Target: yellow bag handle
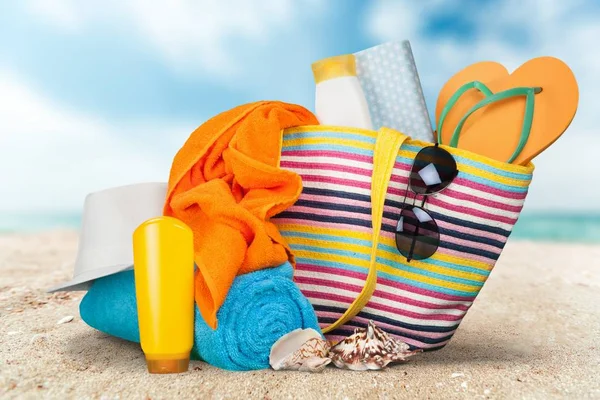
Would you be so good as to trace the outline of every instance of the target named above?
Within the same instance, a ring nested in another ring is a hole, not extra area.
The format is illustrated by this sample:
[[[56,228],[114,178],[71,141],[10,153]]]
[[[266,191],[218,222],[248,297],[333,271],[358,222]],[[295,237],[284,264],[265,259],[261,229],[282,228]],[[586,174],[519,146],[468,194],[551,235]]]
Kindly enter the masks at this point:
[[[373,235],[368,274],[362,291],[340,318],[332,324],[323,329],[323,333],[327,333],[336,329],[343,325],[355,316],[363,309],[370,299],[376,287],[377,279],[377,251],[378,247],[383,215],[385,198],[394,165],[399,151],[402,144],[408,137],[397,131],[387,128],[380,128],[375,145],[373,160],[373,170],[371,182],[371,195],[372,217]]]

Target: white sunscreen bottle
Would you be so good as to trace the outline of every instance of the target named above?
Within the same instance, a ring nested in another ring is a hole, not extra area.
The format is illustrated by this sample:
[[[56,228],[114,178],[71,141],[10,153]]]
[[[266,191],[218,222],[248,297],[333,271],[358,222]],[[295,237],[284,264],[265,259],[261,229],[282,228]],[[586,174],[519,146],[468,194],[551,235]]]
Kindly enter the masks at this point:
[[[321,60],[312,64],[312,68],[316,85],[315,112],[317,118],[322,125],[333,125],[369,129],[373,129],[367,101],[356,74],[356,64],[354,55],[342,55]]]

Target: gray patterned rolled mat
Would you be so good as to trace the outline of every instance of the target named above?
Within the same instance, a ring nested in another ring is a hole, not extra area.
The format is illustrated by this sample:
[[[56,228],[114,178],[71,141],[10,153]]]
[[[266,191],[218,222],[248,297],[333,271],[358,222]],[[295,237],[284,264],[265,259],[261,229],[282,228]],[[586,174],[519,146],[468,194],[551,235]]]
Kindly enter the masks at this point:
[[[385,126],[399,131],[409,136],[413,139],[429,142],[434,142],[433,131],[422,88],[409,41],[392,41],[354,53],[356,58],[357,74],[368,103],[374,130]]]

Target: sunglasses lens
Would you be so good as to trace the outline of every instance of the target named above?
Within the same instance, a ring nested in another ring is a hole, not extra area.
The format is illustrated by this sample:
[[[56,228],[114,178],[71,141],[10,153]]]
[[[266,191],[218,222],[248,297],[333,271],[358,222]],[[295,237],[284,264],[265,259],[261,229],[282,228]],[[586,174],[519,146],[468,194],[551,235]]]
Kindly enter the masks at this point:
[[[450,153],[443,149],[436,146],[429,146],[421,150],[416,156],[411,170],[409,183],[412,190],[418,194],[426,194],[438,192],[448,186],[457,174],[457,169],[456,162]]]
[[[439,245],[439,231],[436,222],[426,211],[419,207],[413,206],[407,206],[401,212],[396,229],[395,238],[398,251],[409,260],[413,259],[420,260],[431,257],[436,251]]]

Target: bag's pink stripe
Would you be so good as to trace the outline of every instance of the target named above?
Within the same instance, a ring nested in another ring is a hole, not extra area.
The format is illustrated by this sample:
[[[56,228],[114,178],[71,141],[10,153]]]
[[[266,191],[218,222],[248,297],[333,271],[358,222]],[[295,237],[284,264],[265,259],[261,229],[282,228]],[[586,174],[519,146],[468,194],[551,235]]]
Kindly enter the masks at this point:
[[[348,227],[348,229],[356,232],[367,233],[372,233],[372,228],[367,228],[367,227],[348,224],[343,224],[339,223],[333,224],[328,222],[322,222],[309,220],[289,218],[283,218],[277,217],[277,225],[291,224],[310,227],[323,228],[330,228],[335,224],[336,229],[343,229],[344,227]],[[292,209],[289,210],[292,211]]]
[[[481,204],[487,207],[517,213],[521,212],[523,205],[518,206],[501,203],[481,197],[467,194],[454,190],[450,188],[445,189],[441,196],[437,197],[430,196],[430,198],[442,202],[441,198],[447,196],[459,200],[465,200]],[[344,179],[327,176],[307,174],[302,176],[303,181],[308,182],[330,183],[345,186],[356,187],[370,190],[371,186],[368,180],[362,181],[358,181],[354,179]],[[409,190],[407,194],[406,187],[408,180],[406,177],[392,176],[390,180],[400,184],[405,187],[400,188],[390,187],[387,192],[402,197],[407,196],[407,199],[414,199],[414,194]],[[451,210],[477,215],[472,213],[481,213],[479,216],[485,219],[487,215],[495,215],[476,210],[454,205],[450,205]],[[355,173],[361,172],[362,176],[369,177],[369,172],[363,169],[342,166],[333,170]],[[517,220],[501,216],[497,218],[505,218],[506,223],[513,223]],[[307,165],[307,168],[321,167],[318,163],[312,163],[312,165]],[[345,168],[352,168],[351,170]]]
[[[322,208],[317,208],[301,206],[294,206],[287,210],[293,212],[307,213],[312,215],[328,217],[349,218],[357,220],[371,222],[372,219],[370,215],[364,214],[356,213],[352,211],[347,211],[333,210]],[[340,225],[346,225],[348,224],[339,223],[327,222],[327,227],[331,227],[334,226],[339,229]],[[352,231],[356,225],[347,225],[352,227]]]
[[[527,193],[514,192],[512,191],[495,188],[487,185],[472,181],[467,178],[458,176],[453,180],[452,184],[459,184],[470,188],[479,190],[483,192],[491,193],[503,197],[507,197],[507,198],[524,200]],[[412,167],[411,165],[404,163],[396,162],[394,168],[406,172],[406,175],[402,176],[395,174],[392,175],[392,181],[394,182],[407,184],[409,174]]]
[[[408,311],[378,303],[371,300],[366,307],[399,315],[403,315],[407,317],[422,320],[453,321],[459,321],[464,317],[446,314],[425,314]],[[338,302],[342,302],[346,304],[351,304],[355,299],[336,294],[306,290],[302,292],[307,298],[327,300]]]
[[[510,218],[499,215],[496,215],[481,211],[471,208],[458,206],[445,202],[439,198],[434,196],[428,196],[428,204],[434,205],[453,211],[466,215],[469,215],[513,225],[516,223],[516,218]],[[390,187],[387,192],[399,196],[404,196],[406,190],[395,189],[397,188]]]
[[[317,161],[304,162],[286,161],[281,161],[281,166],[285,168],[312,169],[328,170],[342,172],[347,172],[371,178],[372,171],[362,168],[352,167],[327,163],[321,163]],[[521,211],[522,206],[516,206],[502,203],[477,196],[453,190],[451,186],[443,191],[444,196],[448,196],[460,200],[464,200],[476,202],[483,201],[483,204],[490,207],[517,213]],[[404,186],[408,185],[408,176],[391,175],[391,181],[400,184]],[[474,185],[480,185],[479,190],[485,193],[492,193],[494,188],[487,186],[478,184],[467,180],[465,182],[470,182],[470,185],[460,185],[470,188]],[[506,198],[515,199],[512,195],[508,195],[498,194],[498,195]],[[456,179],[452,185],[459,185],[461,179]],[[401,164],[405,169],[408,174],[409,168],[405,164]]]
[[[458,315],[444,314],[426,314],[418,313],[394,307],[389,306],[382,303],[377,302],[372,297],[366,306],[372,309],[379,310],[387,312],[394,314],[402,315],[413,318],[417,319],[432,320],[455,321],[460,321],[465,315],[456,316]]]
[[[437,226],[443,229],[452,230],[462,234],[467,234],[491,239],[496,240],[502,243],[505,243],[507,239],[505,236],[491,232],[476,229],[467,227],[460,225],[440,220],[436,220]],[[388,213],[398,213],[398,208],[390,206],[384,206],[384,211]],[[349,204],[352,205],[363,206],[364,208],[366,203],[362,202],[361,204]],[[395,225],[398,222],[391,220],[394,223],[391,225]],[[338,202],[337,197],[334,201]],[[386,220],[390,221],[390,219]]]
[[[516,223],[516,218],[511,218],[482,211],[467,207],[463,207],[451,204],[433,196],[429,196],[428,202],[431,204],[466,215],[476,216],[477,217],[513,225]],[[370,190],[370,183],[366,182],[359,182],[354,180],[320,176],[312,175],[306,175],[301,177],[305,183],[311,182],[330,183],[339,185],[355,187]],[[405,194],[405,190],[398,189],[390,187],[387,192],[403,198]],[[315,208],[310,208],[313,210],[318,210]]]
[[[433,196],[429,196],[429,203],[446,209],[468,215],[514,225],[516,222],[516,218],[510,218],[485,212],[470,208],[453,205]],[[359,182],[354,180],[320,176],[316,175],[302,175],[303,182],[313,182],[337,184],[337,185],[355,187],[370,190],[370,182]],[[405,190],[390,187],[387,192],[401,197],[405,195]]]
[[[376,302],[378,298],[381,299],[385,299],[419,307],[431,309],[436,310],[459,310],[464,312],[468,311],[469,307],[462,304],[452,304],[438,305],[424,302],[412,299],[402,296],[394,295],[388,292],[383,291],[380,289],[376,289],[371,297],[371,301]]]
[[[443,332],[429,332],[425,331],[413,330],[389,324],[379,321],[377,321],[377,326],[385,330],[387,329],[405,333],[419,336],[432,339],[438,339],[444,337],[453,335],[455,331]],[[327,318],[338,319],[342,316],[340,313],[336,313],[324,311],[316,311],[317,316],[320,320],[320,318]],[[356,316],[351,320],[367,324],[369,323],[369,319],[364,317]]]
[[[476,182],[470,180],[465,178],[457,177],[453,180],[452,184],[457,184],[466,187],[484,192],[490,193],[495,195],[512,199],[524,200],[528,192],[518,192],[508,191],[489,186]]]
[[[483,198],[477,196],[471,195],[456,191],[451,189],[452,185],[442,192],[444,196],[447,196],[455,199],[469,201],[477,203],[478,202],[488,207],[499,209],[511,212],[519,213],[522,209],[522,205],[518,206],[502,203],[496,201]]]
[[[443,246],[439,246],[436,252],[442,254],[446,255],[450,255],[458,258],[481,262],[482,262],[488,265],[490,269],[496,264],[496,260],[483,256],[449,249]],[[386,231],[382,231],[381,236],[389,240],[394,238],[394,234]],[[445,235],[441,235],[439,240],[445,241],[449,241],[448,238],[452,239],[452,237]],[[479,248],[479,243],[471,242],[467,242],[470,243],[469,247],[474,248]],[[501,250],[496,253],[500,254]]]
[[[444,229],[453,230],[460,233],[473,235],[499,241],[501,243],[505,243],[507,238],[505,236],[483,230],[479,230],[439,220],[438,219],[437,223],[440,228]],[[370,203],[358,200],[342,198],[337,197],[332,199],[330,196],[302,194],[302,200],[327,203],[333,203],[340,205],[345,205],[357,207],[362,207],[366,209],[370,208]],[[385,206],[384,208],[385,212],[393,213],[397,213],[398,211],[397,207]],[[288,223],[298,223],[303,220],[297,219],[299,220],[288,220]],[[278,223],[283,223],[284,219],[278,217]],[[289,211],[296,211],[297,206],[293,206]],[[395,225],[396,221],[392,224]]]
[[[363,221],[371,221],[371,216],[366,214],[361,214],[350,211],[331,210],[323,208],[316,208],[300,206],[295,206],[288,211],[307,213],[319,216],[338,217],[352,218]],[[488,251],[499,255],[502,250],[497,247],[490,245],[471,241],[464,239],[457,238],[447,235],[440,235],[440,240],[447,242]],[[393,225],[397,222],[388,218],[384,218],[383,222],[389,225]],[[385,237],[392,238],[395,236],[390,232],[385,231],[380,234]],[[461,258],[472,259],[471,254],[465,253]],[[493,260],[486,258],[483,259],[489,260],[489,264],[494,264]],[[481,256],[473,255],[479,260]],[[328,226],[332,226],[331,222]],[[338,226],[342,224],[334,224]]]
[[[313,159],[317,157],[325,157],[338,158],[363,162],[368,163],[373,163],[373,157],[369,156],[345,152],[339,151],[315,151],[311,150],[307,151],[291,151],[283,150],[280,157],[281,161],[285,161],[285,157],[305,157],[309,159]]]
[[[356,187],[371,190],[371,183],[367,181],[363,182],[359,182],[354,180],[315,175],[301,175],[303,182],[315,182],[336,184],[338,185]]]
[[[322,286],[331,288],[344,290],[356,293],[357,295],[361,292],[362,288],[360,286],[342,282],[335,282],[330,280],[296,276],[293,281],[300,285],[311,285],[311,287]]]
[[[282,153],[281,162],[287,161],[284,156],[297,157],[305,157],[312,162],[307,163],[307,168],[311,168],[310,166],[315,157],[337,157],[348,160],[360,161],[367,163],[373,163],[372,157],[344,152],[328,151],[286,151]],[[523,200],[526,198],[527,192],[514,192],[496,188],[472,181],[467,178],[463,178],[459,176],[454,179],[453,184],[456,184],[481,191],[512,199]],[[407,176],[401,176],[394,174],[391,179],[391,181],[407,185]],[[396,162],[395,169],[406,171],[407,175],[411,168],[408,164]]]
[[[480,197],[469,195],[464,195],[460,192],[447,189],[435,199],[444,202],[443,197],[447,197],[459,200],[468,200],[493,209],[500,209],[509,212],[519,213],[524,205],[515,206],[507,205],[500,206],[500,203],[489,200],[484,197]],[[332,199],[330,196],[314,195],[303,195],[302,199],[319,201],[327,203],[346,204],[369,208],[370,204],[364,201],[341,199],[337,197]],[[388,192],[403,198],[406,195],[407,202],[414,202],[414,195],[410,190],[407,194],[405,187],[401,189],[390,187]],[[319,179],[311,178],[316,175],[312,175],[307,178],[303,177],[306,182],[314,181],[321,182],[327,182],[341,184],[338,178],[328,177],[322,177]],[[467,213],[465,210],[470,210],[487,215],[496,215],[486,212],[450,204],[456,211]],[[345,182],[353,182],[352,186],[367,189],[367,185],[371,185],[366,181],[360,181],[349,179]],[[395,207],[385,206],[387,211],[393,211],[398,209]],[[506,218],[511,221],[514,220],[503,216],[497,216],[500,218]],[[310,183],[305,186],[310,188]]]
[[[334,171],[342,172],[351,173],[358,175],[366,176],[370,180],[372,175],[372,171],[367,169],[348,166],[339,164],[335,164],[315,162],[308,163],[282,160],[280,163],[280,168],[301,169],[316,169]]]
[[[469,215],[475,216],[480,218],[492,220],[505,223],[510,225],[514,225],[518,219],[514,218],[511,218],[493,214],[486,212],[480,211],[472,208],[459,206],[448,203],[440,199],[430,195],[428,200],[429,204],[441,207],[445,209]]]
[[[484,198],[466,194],[447,188],[440,197],[429,196],[429,201],[433,204],[442,204],[452,211],[460,212],[466,214],[490,219],[509,224],[514,224],[516,219],[506,217],[466,207],[457,206],[443,201],[441,198],[445,196],[459,200],[467,200],[478,203],[490,208],[494,208],[510,212],[518,213],[522,210],[522,205],[518,206],[503,204]],[[317,175],[307,175],[302,176],[303,181],[308,182],[330,183],[345,186],[354,187],[371,190],[371,183],[367,181],[359,181],[352,179],[344,179],[327,176]],[[406,187],[400,188],[390,187],[387,192],[403,198],[407,194]],[[391,180],[406,185],[407,179],[392,176]],[[412,199],[414,195],[409,191],[407,198]]]
[[[517,206],[499,202],[489,199],[484,196],[477,196],[473,194],[468,194],[458,191],[452,189],[452,187],[460,186],[464,186],[471,189],[468,185],[459,185],[458,182],[453,182],[449,187],[440,192],[440,197],[446,196],[454,199],[468,201],[481,204],[488,207],[503,210],[505,211],[518,213],[522,210],[522,205]],[[408,178],[394,175],[390,179],[390,181],[397,183],[403,186],[400,190],[404,193],[408,184]],[[414,199],[415,195],[410,189],[408,198]],[[490,190],[481,190],[485,193],[490,193]],[[504,196],[503,197],[513,200],[512,197]],[[397,192],[398,189],[394,188]]]
[[[313,300],[315,299],[328,300],[336,302],[340,308],[348,308],[350,304],[352,304],[355,298],[339,295],[334,294],[329,292],[323,292],[311,290],[303,289],[302,294],[309,299]],[[312,302],[314,306],[314,302],[310,301]]]
[[[475,298],[475,296],[459,296],[436,292],[412,286],[399,282],[384,278],[380,276],[378,279],[378,283],[380,284],[429,297],[445,300],[451,302],[472,302]],[[366,280],[366,273],[360,273],[339,268],[339,269],[324,267],[312,264],[298,263],[296,269],[320,273],[324,273],[332,275],[339,275],[362,280]]]
[[[451,236],[449,235],[445,235],[441,231],[440,239],[447,242],[451,243],[470,247],[488,251],[497,254],[501,254],[501,249],[497,247],[488,244],[476,242]],[[384,218],[383,221],[385,224],[394,226],[398,222],[388,218]],[[393,238],[394,234],[390,232],[384,231],[381,235],[388,237]]]
[[[365,281],[368,273],[361,273],[353,271],[342,269],[337,269],[310,264],[299,263],[296,265],[296,269],[301,270],[311,271],[312,272],[323,273],[331,275],[338,275],[361,280]],[[296,275],[293,280],[297,279]]]
[[[435,304],[421,301],[393,294],[380,290],[375,290],[372,298],[379,298],[389,300],[422,308],[437,310],[458,310],[466,312],[470,308],[462,304],[451,305],[445,304]],[[327,287],[337,289],[341,289],[353,292],[358,295],[362,290],[361,286],[324,279],[305,277],[295,277],[295,283]]]
[[[293,212],[297,212],[308,213],[313,215],[324,216],[339,217],[350,218],[367,221],[371,221],[371,217],[368,215],[355,213],[351,211],[347,211],[333,210],[322,208],[317,208],[301,206],[296,206],[287,210]],[[339,225],[336,222],[335,225]]]

